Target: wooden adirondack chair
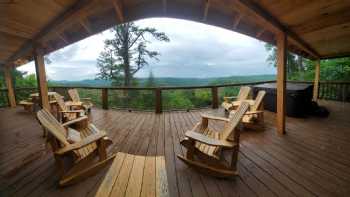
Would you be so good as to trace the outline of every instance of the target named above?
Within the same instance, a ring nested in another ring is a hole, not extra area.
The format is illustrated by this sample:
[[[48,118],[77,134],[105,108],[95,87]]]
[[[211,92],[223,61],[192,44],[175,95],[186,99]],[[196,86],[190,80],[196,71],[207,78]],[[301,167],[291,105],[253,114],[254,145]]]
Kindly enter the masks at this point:
[[[249,109],[245,114],[242,119],[243,126],[247,128],[255,129],[264,128],[264,113],[263,100],[266,93],[266,91],[262,91],[264,90],[260,91],[259,91],[253,103],[254,104],[251,104]],[[236,113],[236,110],[232,110],[230,113],[230,116],[235,113]]]
[[[59,185],[62,186],[72,184],[87,177],[103,167],[110,160],[116,156],[114,155],[107,157],[106,149],[112,142],[106,135],[104,131],[99,130],[92,124],[88,124],[86,116],[61,124],[59,123],[51,113],[44,109],[37,112],[37,118],[44,129],[49,131],[48,140],[51,146],[60,175]],[[81,140],[71,144],[67,139],[67,131],[68,126],[73,126],[76,122],[86,121],[85,127],[75,128],[80,132]],[[97,154],[99,156],[99,160],[95,162]]]
[[[58,108],[57,112],[58,114],[58,118],[62,123],[76,119],[86,114],[84,110],[72,110],[71,105],[67,105],[64,101],[62,96],[57,93],[55,94],[54,95],[55,99],[57,102]]]
[[[91,98],[80,98],[79,94],[77,90],[78,89],[70,89],[69,88],[68,93],[71,99],[74,103],[78,103],[80,107],[88,112],[90,112],[92,107],[93,107],[93,105],[91,101]]]
[[[178,155],[179,160],[180,159],[190,166],[204,173],[219,177],[231,177],[237,175],[237,170],[236,166],[239,148],[239,138],[240,134],[238,129],[236,129],[246,111],[249,109],[249,103],[243,102],[229,119],[205,115],[202,115],[202,121],[196,124],[193,129],[185,133],[186,138],[180,143],[188,149],[185,157]],[[221,131],[215,131],[208,127],[208,120],[222,121],[225,122],[225,128]],[[230,163],[225,160],[223,153],[224,148],[232,151],[232,157]]]
[[[233,109],[235,109],[241,104],[239,103],[236,104],[235,101],[242,101],[248,99],[251,91],[251,87],[247,86],[242,86],[237,96],[225,97],[224,98],[224,102],[222,103],[222,107],[226,110],[224,111],[229,111]]]

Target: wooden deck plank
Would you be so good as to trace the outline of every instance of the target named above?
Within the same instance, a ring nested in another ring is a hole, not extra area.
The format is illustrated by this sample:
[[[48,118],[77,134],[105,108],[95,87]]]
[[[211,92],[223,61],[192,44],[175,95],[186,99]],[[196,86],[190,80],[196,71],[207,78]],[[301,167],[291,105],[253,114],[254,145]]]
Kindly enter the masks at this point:
[[[157,166],[164,169],[167,179],[163,184],[168,184],[168,190],[164,189],[171,196],[269,196],[347,196],[350,191],[350,151],[350,135],[349,131],[350,123],[347,116],[350,112],[350,104],[344,104],[337,102],[320,101],[320,104],[326,106],[331,111],[331,115],[324,119],[312,117],[304,119],[287,118],[287,135],[282,137],[276,135],[275,122],[275,113],[265,112],[266,128],[264,132],[250,131],[242,132],[238,166],[240,176],[230,179],[218,179],[201,174],[186,165],[176,158],[177,154],[185,155],[186,149],[179,144],[186,131],[191,128],[200,119],[200,113],[206,112],[223,113],[219,110],[206,109],[187,112],[166,112],[162,114],[156,114],[149,112],[130,112],[126,111],[93,109],[91,120],[100,128],[106,130],[109,136],[114,142],[108,151],[112,153],[121,152],[136,155],[130,158],[122,179],[119,180],[120,194],[125,195],[134,181],[138,187],[134,193],[143,196],[161,196],[161,182],[150,181],[161,174],[156,172]],[[51,152],[46,149],[40,126],[36,122],[33,114],[23,112],[22,107],[12,109],[0,109],[0,142],[2,146],[0,153],[0,196],[94,196],[103,180],[110,166],[86,180],[74,185],[64,188],[58,188],[58,179],[54,162]],[[137,155],[144,157],[144,165],[136,165],[133,158]],[[130,179],[133,173],[140,174]],[[119,167],[113,167],[117,172]],[[220,128],[220,124],[213,126]],[[132,169],[139,169],[137,173]],[[119,166],[125,165],[123,161]],[[161,156],[157,161],[156,156]]]
[[[137,155],[135,158],[134,162],[130,176],[128,184],[126,191],[125,197],[139,197],[141,193],[143,176],[144,172],[145,160],[145,158],[146,157]]]
[[[106,197],[110,196],[112,190],[116,180],[120,172],[120,170],[123,164],[126,154],[124,153],[117,153],[117,154],[109,170],[100,186],[95,196],[98,197]]]

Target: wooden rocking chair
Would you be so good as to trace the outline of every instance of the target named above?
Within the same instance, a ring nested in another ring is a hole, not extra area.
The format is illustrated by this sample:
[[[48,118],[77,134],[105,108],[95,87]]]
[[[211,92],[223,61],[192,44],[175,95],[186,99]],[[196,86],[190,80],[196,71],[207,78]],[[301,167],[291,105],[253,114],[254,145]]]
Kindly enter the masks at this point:
[[[262,91],[259,91],[252,105],[251,103],[249,109],[245,114],[242,119],[243,126],[246,128],[255,129],[255,130],[264,128],[264,109],[263,100],[266,93],[266,91]],[[236,110],[231,110],[230,112],[230,116],[235,113],[236,113]]]
[[[59,185],[64,186],[72,184],[93,174],[103,167],[112,159],[116,156],[114,155],[107,157],[106,148],[113,143],[107,136],[105,132],[97,129],[93,124],[88,124],[86,116],[61,124],[59,123],[51,113],[44,109],[37,112],[37,118],[44,129],[49,131],[48,140],[53,151],[56,163],[59,169],[60,177]],[[70,143],[68,139],[68,126],[74,126],[74,124],[82,121],[86,121],[85,127],[76,128],[79,132],[82,140],[72,143]],[[99,157],[98,162],[96,157],[97,153]],[[66,169],[68,164],[69,168]]]
[[[92,107],[93,107],[93,103],[91,102],[91,98],[80,98],[79,94],[77,90],[78,89],[70,89],[69,88],[68,93],[70,97],[74,104],[75,103],[79,104],[79,107],[83,109],[87,112],[90,112]]]
[[[180,143],[188,149],[185,157],[178,155],[179,160],[180,159],[190,166],[193,167],[201,172],[217,177],[231,177],[237,175],[237,170],[236,166],[239,148],[239,139],[240,133],[236,128],[245,113],[248,109],[250,103],[242,102],[235,113],[229,118],[231,119],[204,115],[202,115],[202,122],[197,123],[193,129],[185,133],[186,138]],[[225,122],[225,127],[221,132],[213,130],[208,127],[208,120],[223,121]],[[232,151],[232,157],[230,163],[225,160],[223,153],[224,148]]]
[[[53,95],[54,96],[58,106],[58,110],[57,111],[59,120],[64,123],[65,122],[73,120],[85,115],[85,111],[80,109],[81,110],[78,110],[72,109],[72,106],[75,106],[70,103],[64,102],[63,97],[57,93]]]
[[[224,98],[224,102],[222,103],[222,107],[226,110],[224,111],[229,111],[233,109],[235,109],[239,106],[241,101],[246,100],[248,99],[251,91],[251,87],[247,86],[242,86],[237,96],[225,97]]]

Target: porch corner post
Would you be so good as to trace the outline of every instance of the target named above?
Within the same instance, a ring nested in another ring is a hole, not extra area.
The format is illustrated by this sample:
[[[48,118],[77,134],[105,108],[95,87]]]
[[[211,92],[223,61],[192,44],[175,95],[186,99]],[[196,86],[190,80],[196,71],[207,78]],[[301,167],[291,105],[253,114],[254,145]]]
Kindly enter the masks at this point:
[[[212,107],[213,109],[217,109],[218,107],[219,98],[218,97],[218,88],[217,86],[213,86],[211,89],[212,95]]]
[[[162,113],[163,109],[162,111],[162,89],[160,88],[156,88],[154,89],[155,97],[155,113],[158,114]]]
[[[11,74],[11,70],[10,66],[5,66],[4,69],[4,75],[7,88],[8,96],[8,100],[10,108],[11,107],[16,107],[16,101],[13,85]]]
[[[46,77],[45,63],[44,61],[43,52],[39,49],[35,49],[33,55],[34,55],[36,74],[38,86],[40,103],[42,108],[49,110],[50,110],[50,107],[48,95],[48,89]]]
[[[286,133],[285,129],[286,99],[286,56],[287,38],[285,32],[280,32],[282,33],[277,34],[276,38],[277,46],[277,124],[277,132],[282,135]]]
[[[315,75],[314,79],[313,96],[313,101],[315,101],[315,103],[318,99],[319,91],[320,75],[320,61],[318,58],[315,62]]]

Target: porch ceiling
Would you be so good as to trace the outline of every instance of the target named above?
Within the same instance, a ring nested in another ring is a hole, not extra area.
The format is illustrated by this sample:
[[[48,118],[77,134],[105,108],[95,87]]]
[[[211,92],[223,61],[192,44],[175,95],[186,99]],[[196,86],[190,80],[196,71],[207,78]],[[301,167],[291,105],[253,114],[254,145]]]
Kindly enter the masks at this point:
[[[309,1],[299,0],[216,0],[81,0],[38,0],[34,2],[30,0],[6,0],[0,2],[0,65],[10,65],[13,61],[18,66],[32,59],[32,51],[35,46],[42,48],[45,54],[56,50],[87,37],[107,29],[119,23],[152,17],[173,17],[196,21],[221,27],[247,35],[266,42],[274,44],[276,33],[283,31],[287,33],[289,42],[288,49],[311,59],[322,58],[332,58],[350,55],[350,0]]]

